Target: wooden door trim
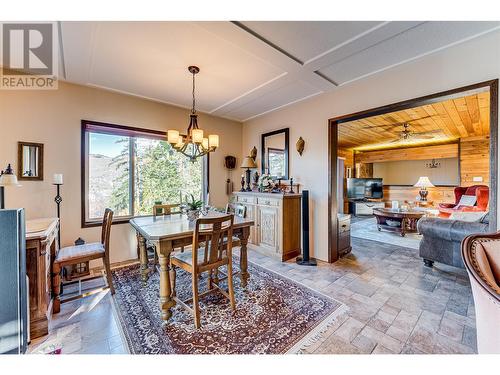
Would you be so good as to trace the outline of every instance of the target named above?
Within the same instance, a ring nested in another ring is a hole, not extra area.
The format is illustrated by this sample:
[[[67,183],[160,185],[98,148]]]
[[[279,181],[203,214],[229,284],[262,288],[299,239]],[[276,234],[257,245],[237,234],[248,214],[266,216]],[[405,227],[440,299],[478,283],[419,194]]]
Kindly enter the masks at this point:
[[[336,161],[338,156],[338,126],[342,123],[406,109],[434,103],[463,96],[465,92],[477,90],[483,88],[489,89],[490,93],[490,193],[489,201],[490,211],[490,231],[497,231],[497,200],[498,178],[498,90],[499,80],[494,79],[432,94],[361,111],[331,118],[328,121],[328,234],[328,262],[332,263],[338,260],[337,235],[337,215],[338,211],[337,192],[337,165]]]

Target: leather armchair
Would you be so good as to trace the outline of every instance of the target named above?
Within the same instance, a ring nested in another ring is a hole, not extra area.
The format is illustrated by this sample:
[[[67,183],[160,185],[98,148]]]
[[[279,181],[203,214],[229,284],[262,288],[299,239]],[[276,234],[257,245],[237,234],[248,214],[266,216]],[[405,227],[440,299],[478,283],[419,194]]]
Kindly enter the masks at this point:
[[[475,305],[478,352],[481,354],[500,354],[500,240],[500,232],[492,234],[481,234],[471,235],[465,238],[462,244],[462,256],[470,281]]]
[[[489,190],[488,186],[482,185],[474,185],[467,187],[457,187],[454,189],[455,199],[455,203],[440,203],[439,206],[440,217],[449,217],[453,212],[457,211],[464,212],[468,212],[487,211],[488,207],[489,199]],[[476,204],[473,206],[458,206],[460,200],[463,195],[476,195]]]

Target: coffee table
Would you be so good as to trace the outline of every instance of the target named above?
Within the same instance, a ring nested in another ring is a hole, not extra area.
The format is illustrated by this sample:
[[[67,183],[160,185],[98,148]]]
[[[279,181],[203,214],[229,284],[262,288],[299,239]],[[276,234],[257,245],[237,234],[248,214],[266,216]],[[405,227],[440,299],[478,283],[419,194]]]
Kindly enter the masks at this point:
[[[426,215],[426,211],[406,211],[384,208],[380,208],[372,210],[377,220],[377,227],[380,232],[382,229],[399,233],[403,238],[408,233],[417,233],[417,223],[419,219]]]

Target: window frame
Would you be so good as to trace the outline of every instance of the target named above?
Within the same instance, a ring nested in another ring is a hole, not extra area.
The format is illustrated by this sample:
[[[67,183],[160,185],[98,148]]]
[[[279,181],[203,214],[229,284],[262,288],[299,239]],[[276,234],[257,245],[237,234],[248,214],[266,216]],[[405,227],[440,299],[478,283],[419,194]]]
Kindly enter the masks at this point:
[[[102,129],[101,133],[112,135],[120,135],[130,137],[147,138],[167,141],[167,133],[163,131],[121,125],[82,119],[81,122],[81,228],[97,227],[102,225],[101,219],[92,220],[88,220],[86,215],[88,206],[88,182],[87,178],[88,154],[89,143],[87,134],[92,132],[99,133],[96,129]],[[203,159],[203,184],[202,189],[203,199],[205,200],[209,191],[209,170],[210,172],[209,153]],[[112,224],[121,224],[128,223],[133,218],[148,215],[128,215],[124,216],[115,217]],[[130,174],[131,182],[130,186],[131,206],[131,211],[135,212],[134,202],[136,201],[133,199],[135,192],[133,181],[133,173]],[[130,162],[133,166],[136,161],[132,158]],[[94,131],[91,127],[95,127]]]

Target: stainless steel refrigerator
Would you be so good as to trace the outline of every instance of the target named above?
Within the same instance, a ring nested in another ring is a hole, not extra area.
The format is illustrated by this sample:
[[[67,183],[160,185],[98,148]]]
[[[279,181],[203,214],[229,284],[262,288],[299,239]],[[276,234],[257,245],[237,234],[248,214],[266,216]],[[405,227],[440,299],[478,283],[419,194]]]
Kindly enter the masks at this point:
[[[29,315],[27,306],[28,300],[26,277],[26,242],[24,209],[0,210],[0,354],[20,354],[25,353],[27,348]]]

